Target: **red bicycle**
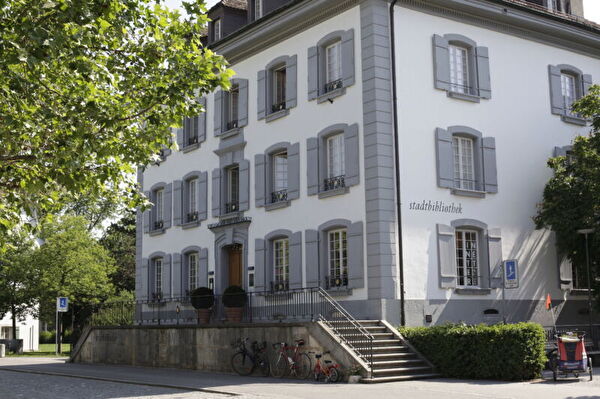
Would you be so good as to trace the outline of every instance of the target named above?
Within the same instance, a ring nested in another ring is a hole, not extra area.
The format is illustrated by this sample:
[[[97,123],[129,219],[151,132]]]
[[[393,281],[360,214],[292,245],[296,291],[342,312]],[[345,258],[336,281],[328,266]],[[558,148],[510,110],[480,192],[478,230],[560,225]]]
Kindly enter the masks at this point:
[[[315,354],[316,363],[313,372],[315,381],[319,381],[322,377],[325,382],[330,382],[334,383],[340,381],[340,373],[339,369],[340,365],[330,360],[323,360],[324,365],[320,362],[324,354],[328,354],[331,352],[327,351],[321,354],[313,352],[308,352]]]
[[[284,342],[272,345],[277,353],[274,358],[271,364],[271,374],[275,377],[281,378],[287,375],[290,375],[300,379],[306,379],[310,373],[311,367],[311,362],[310,358],[307,354],[300,351],[300,348],[306,343],[301,339],[295,341],[295,346],[289,346]]]

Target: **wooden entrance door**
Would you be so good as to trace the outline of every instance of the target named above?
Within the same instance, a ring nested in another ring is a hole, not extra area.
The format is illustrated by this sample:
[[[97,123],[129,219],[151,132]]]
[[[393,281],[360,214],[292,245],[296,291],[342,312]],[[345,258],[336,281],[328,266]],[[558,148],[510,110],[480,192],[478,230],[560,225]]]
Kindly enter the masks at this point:
[[[228,249],[229,268],[228,270],[229,280],[229,285],[242,286],[242,250],[241,246],[235,246]]]

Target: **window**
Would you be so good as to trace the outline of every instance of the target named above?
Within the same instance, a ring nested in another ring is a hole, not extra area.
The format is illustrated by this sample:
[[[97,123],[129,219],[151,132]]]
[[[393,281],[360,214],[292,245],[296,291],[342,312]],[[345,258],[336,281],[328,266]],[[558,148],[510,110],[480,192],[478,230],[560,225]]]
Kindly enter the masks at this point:
[[[228,101],[226,105],[226,119],[227,131],[238,127],[238,115],[239,93],[239,85],[234,85],[229,92],[226,97]]]
[[[225,209],[225,213],[235,212],[239,210],[239,166],[235,166],[227,169],[227,191]]]
[[[164,225],[164,189],[159,189],[155,191],[155,201],[154,205],[155,213],[154,211],[155,219],[153,225],[154,230],[162,229]]]
[[[325,179],[324,190],[330,190],[340,188],[345,186],[345,163],[344,138],[343,134],[337,134],[327,139],[327,178]]]
[[[198,253],[189,253],[188,256],[189,278],[189,290],[190,292],[199,286],[198,275],[198,264],[199,266],[198,257]]]
[[[575,66],[564,64],[559,65],[549,65],[549,82],[551,106],[552,114],[559,115],[564,122],[570,123],[581,126],[585,126],[588,122],[585,118],[573,112],[572,107],[575,102],[587,94],[591,85],[593,84],[592,76],[584,73]]]
[[[478,235],[477,231],[471,230],[456,230],[456,256],[457,278],[457,285],[460,287],[479,287],[479,277],[478,273],[479,265],[479,250]]]
[[[473,141],[472,139],[458,136],[454,136],[453,139],[454,161],[454,168],[455,188],[467,190],[475,190],[475,185],[476,181],[474,171],[474,160]]]
[[[454,45],[449,45],[450,65],[450,76],[451,90],[459,93],[468,94],[470,93],[469,80],[468,57],[468,49],[466,48]]]
[[[214,33],[214,41],[216,41],[220,40],[222,36],[221,23],[221,19],[215,19],[213,23]]]
[[[289,288],[289,240],[286,238],[273,241],[273,259],[274,281],[273,289],[277,291],[286,290]]]
[[[273,190],[271,194],[271,202],[274,203],[287,200],[288,178],[288,157],[287,152],[283,151],[275,154],[272,157],[272,165],[273,169],[272,172],[273,180],[272,184]]]
[[[272,112],[280,111],[286,108],[286,65],[280,65],[272,70],[271,77],[272,75],[272,80],[271,84],[272,90]]]
[[[341,66],[341,41],[338,40],[332,44],[326,47],[325,51],[326,53],[326,85],[325,92],[330,91],[336,88],[337,84],[341,86],[340,80],[342,75]]]
[[[263,15],[263,0],[255,0],[255,19],[258,19],[262,17]]]
[[[347,250],[346,229],[341,229],[328,232],[328,255],[329,275],[327,279],[327,288],[333,287],[348,286],[348,267]]]
[[[563,100],[564,108],[567,115],[572,115],[572,107],[573,103],[577,100],[576,85],[576,77],[573,75],[565,73],[561,73],[561,85]]]
[[[188,206],[186,218],[186,222],[193,222],[198,220],[198,206],[197,202],[198,194],[198,181],[197,177],[192,179],[188,180],[187,184]]]
[[[162,258],[158,258],[154,260],[155,266],[155,285],[154,289],[155,294],[161,294],[162,292],[162,288],[163,266],[163,260]]]

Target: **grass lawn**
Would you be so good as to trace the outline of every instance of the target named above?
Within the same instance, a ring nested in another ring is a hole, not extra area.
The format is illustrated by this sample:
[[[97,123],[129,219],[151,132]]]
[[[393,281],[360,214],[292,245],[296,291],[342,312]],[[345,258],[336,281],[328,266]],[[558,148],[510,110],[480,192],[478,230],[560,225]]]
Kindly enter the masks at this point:
[[[39,350],[35,352],[24,352],[20,355],[10,353],[7,353],[7,356],[12,357],[56,357],[55,348],[55,344],[39,344]],[[64,343],[62,345],[62,354],[58,356],[68,357],[70,355],[71,345],[72,344]]]

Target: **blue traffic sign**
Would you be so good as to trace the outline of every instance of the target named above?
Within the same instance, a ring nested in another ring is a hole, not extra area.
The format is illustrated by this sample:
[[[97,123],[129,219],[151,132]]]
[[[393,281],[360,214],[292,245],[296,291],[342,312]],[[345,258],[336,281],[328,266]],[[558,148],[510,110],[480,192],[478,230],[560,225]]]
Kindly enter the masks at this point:
[[[503,265],[504,273],[504,284],[505,288],[510,289],[518,288],[519,283],[518,278],[518,260],[506,260]]]
[[[68,298],[66,297],[58,297],[57,300],[57,311],[60,312],[67,312],[68,310]]]

